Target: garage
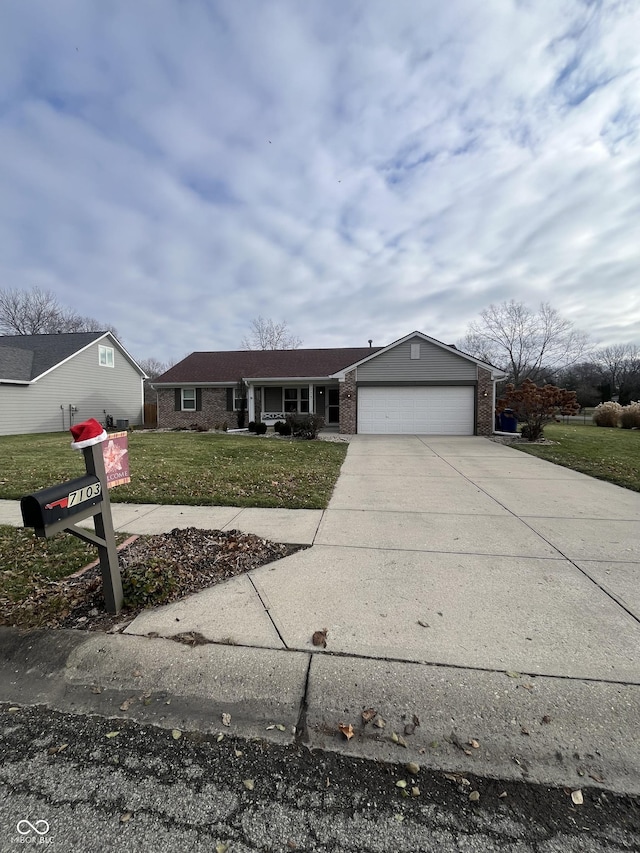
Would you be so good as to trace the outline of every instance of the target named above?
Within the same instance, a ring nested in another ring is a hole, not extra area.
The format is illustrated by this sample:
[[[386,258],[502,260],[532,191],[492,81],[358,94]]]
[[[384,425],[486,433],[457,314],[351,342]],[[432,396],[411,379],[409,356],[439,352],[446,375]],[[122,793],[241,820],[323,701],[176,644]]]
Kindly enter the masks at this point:
[[[361,434],[419,434],[474,435],[474,386],[430,386],[386,387],[358,387],[357,431]]]

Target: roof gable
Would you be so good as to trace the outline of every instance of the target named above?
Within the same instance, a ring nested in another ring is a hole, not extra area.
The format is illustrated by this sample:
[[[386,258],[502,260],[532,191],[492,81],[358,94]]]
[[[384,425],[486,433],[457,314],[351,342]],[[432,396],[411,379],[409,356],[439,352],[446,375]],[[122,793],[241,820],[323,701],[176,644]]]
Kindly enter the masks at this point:
[[[340,378],[346,373],[378,357],[383,355],[391,350],[416,338],[420,339],[445,351],[449,354],[455,356],[482,367],[490,369],[494,375],[493,378],[499,378],[505,374],[493,365],[482,361],[459,350],[453,345],[448,345],[419,331],[415,331],[397,340],[385,347],[379,349],[373,353],[368,353],[360,360],[352,364],[341,370],[336,372],[335,376]]]
[[[110,332],[99,331],[95,332],[0,336],[0,380],[32,382],[99,340],[106,339],[118,347],[129,361],[134,365],[141,375],[146,376],[143,371]],[[14,375],[5,375],[5,368]]]

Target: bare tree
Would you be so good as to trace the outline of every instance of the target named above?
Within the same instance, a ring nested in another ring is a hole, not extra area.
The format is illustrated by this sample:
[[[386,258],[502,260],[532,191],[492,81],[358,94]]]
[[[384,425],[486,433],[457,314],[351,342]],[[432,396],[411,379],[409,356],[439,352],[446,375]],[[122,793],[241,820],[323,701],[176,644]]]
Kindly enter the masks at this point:
[[[594,406],[603,401],[603,379],[601,366],[592,361],[580,362],[557,371],[554,385],[576,390],[578,401],[581,407]]]
[[[498,362],[493,360],[496,356],[495,347],[481,335],[469,331],[464,337],[456,342],[456,348],[482,361],[498,366]]]
[[[59,316],[60,308],[53,294],[36,287],[26,293],[15,289],[0,290],[0,330],[5,334],[14,334],[23,335],[44,333],[50,325]]]
[[[137,363],[146,374],[148,378],[144,380],[143,386],[145,403],[152,403],[156,401],[156,391],[151,387],[154,381],[173,366],[177,362],[173,361],[163,362],[153,357],[138,359]]]
[[[83,317],[71,309],[61,305],[53,292],[36,287],[28,291],[13,289],[0,290],[0,332],[9,335],[51,334],[62,332],[109,331],[118,336],[114,327],[103,324],[91,317]]]
[[[633,395],[637,393],[640,388],[640,348],[634,344],[629,343],[609,346],[601,348],[595,354],[596,362],[600,368],[608,396],[619,396],[620,402],[628,403]]]
[[[248,336],[241,341],[241,348],[249,350],[269,350],[296,349],[301,346],[302,341],[289,331],[286,321],[279,323],[259,316],[251,321],[251,330]]]
[[[512,383],[517,387],[526,379],[537,380],[545,374],[552,374],[561,367],[573,364],[583,358],[589,347],[588,335],[575,329],[570,321],[562,318],[548,303],[542,303],[536,312],[523,303],[512,300],[498,305],[492,304],[481,313],[481,320],[472,322],[469,326],[467,335],[459,343],[459,348],[506,371]]]
[[[136,360],[137,363],[148,376],[150,380],[155,380],[169,369],[173,364],[173,362],[163,362],[153,357]]]

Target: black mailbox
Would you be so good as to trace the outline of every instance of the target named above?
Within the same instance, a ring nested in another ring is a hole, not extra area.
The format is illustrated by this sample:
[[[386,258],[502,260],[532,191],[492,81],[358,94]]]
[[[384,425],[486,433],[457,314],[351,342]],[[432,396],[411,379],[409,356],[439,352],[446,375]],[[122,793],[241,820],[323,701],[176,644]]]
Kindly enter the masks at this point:
[[[37,535],[45,536],[45,529],[49,526],[72,517],[94,506],[103,500],[102,485],[98,477],[94,475],[87,475],[67,482],[47,488],[21,499],[21,508],[24,526],[34,528]]]

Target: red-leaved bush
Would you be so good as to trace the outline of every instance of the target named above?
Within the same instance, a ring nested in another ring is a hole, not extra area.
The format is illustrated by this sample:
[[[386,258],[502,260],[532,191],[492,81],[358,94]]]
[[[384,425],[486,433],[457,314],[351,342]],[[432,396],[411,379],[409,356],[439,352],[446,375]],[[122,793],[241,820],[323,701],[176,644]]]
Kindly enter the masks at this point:
[[[511,384],[507,385],[504,396],[497,401],[497,411],[501,412],[508,408],[512,409],[520,422],[524,424],[522,432],[530,442],[542,438],[544,425],[563,415],[573,415],[578,413],[580,409],[575,392],[549,385],[538,386],[527,378],[518,389]]]

